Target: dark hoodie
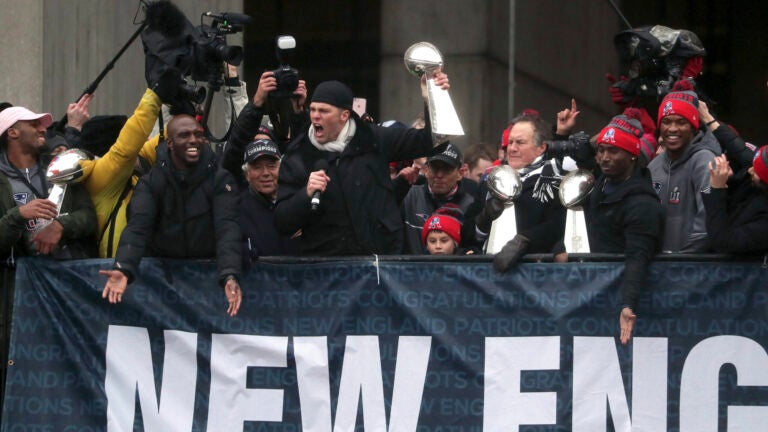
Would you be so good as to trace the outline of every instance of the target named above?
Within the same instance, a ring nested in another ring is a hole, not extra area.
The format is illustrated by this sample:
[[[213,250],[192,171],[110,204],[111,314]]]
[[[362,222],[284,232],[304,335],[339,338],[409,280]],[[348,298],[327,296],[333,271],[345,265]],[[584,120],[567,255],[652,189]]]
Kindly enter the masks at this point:
[[[605,176],[599,178],[585,206],[585,213],[591,252],[600,253],[625,253],[625,270],[621,290],[623,303],[636,311],[638,297],[646,282],[647,267],[654,255],[660,248],[660,238],[663,231],[664,215],[662,207],[656,194],[651,185],[650,174],[646,168],[636,168],[631,177],[623,182],[606,187],[607,180]]]
[[[683,154],[678,160],[671,161],[665,151],[648,164],[654,189],[657,193],[666,212],[666,222],[662,248],[662,252],[693,253],[704,253],[709,249],[706,230],[706,215],[701,192],[707,193],[710,188],[710,175],[708,165],[721,151],[720,145],[712,133],[699,131],[693,138],[691,143],[685,147]]]

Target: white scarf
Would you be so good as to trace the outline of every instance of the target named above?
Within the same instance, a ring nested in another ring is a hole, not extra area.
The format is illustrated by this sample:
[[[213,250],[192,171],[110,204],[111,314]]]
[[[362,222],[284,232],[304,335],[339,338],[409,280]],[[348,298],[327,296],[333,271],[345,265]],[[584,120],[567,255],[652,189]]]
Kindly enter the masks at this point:
[[[335,152],[342,152],[353,138],[356,131],[356,124],[350,117],[340,132],[336,140],[334,141],[330,141],[324,144],[318,143],[315,137],[315,132],[313,124],[310,126],[308,135],[309,139],[313,146],[322,151]]]

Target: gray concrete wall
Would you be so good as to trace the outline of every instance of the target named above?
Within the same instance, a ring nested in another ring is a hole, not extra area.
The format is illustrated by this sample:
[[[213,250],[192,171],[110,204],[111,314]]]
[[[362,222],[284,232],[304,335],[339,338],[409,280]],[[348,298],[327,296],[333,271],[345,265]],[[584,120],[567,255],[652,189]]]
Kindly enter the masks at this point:
[[[24,105],[35,110],[52,112],[56,119],[66,113],[66,108],[98,75],[138,28],[133,22],[139,1],[116,0],[0,0],[0,36],[4,42],[0,47],[0,54],[4,60],[0,64],[0,100],[6,100],[16,105]],[[91,115],[103,114],[131,113],[147,85],[144,78],[144,55],[139,37],[128,49],[101,83],[91,106]],[[193,0],[175,0],[176,4],[185,12],[193,24],[199,24],[200,13],[208,10],[242,12],[242,0],[197,1]],[[243,42],[241,36],[228,38],[231,45]]]
[[[15,105],[26,106],[34,110],[39,111],[43,109],[43,87],[41,83],[43,79],[43,0],[0,0],[0,36],[3,41],[0,46],[0,101],[7,101]]]
[[[382,118],[411,119],[420,108],[417,81],[403,72],[402,55],[409,45],[421,40],[433,42],[444,54],[447,72],[451,79],[451,94],[467,136],[453,141],[463,145],[484,141],[496,145],[505,126],[517,112],[529,107],[538,109],[547,120],[554,121],[556,112],[570,105],[570,98],[575,97],[582,113],[580,126],[589,131],[598,131],[616,111],[609,98],[604,73],[617,70],[612,38],[619,28],[616,16],[608,3],[585,0],[564,1],[560,0],[451,0],[439,2],[415,2],[400,0],[384,0],[382,4],[382,53],[381,76]]]
[[[489,133],[488,113],[506,107],[506,81],[504,69],[503,51],[500,59],[488,55],[488,28],[498,26],[498,20],[490,18],[498,7],[499,1],[467,0],[451,0],[440,2],[417,2],[401,0],[384,0],[382,6],[381,116],[383,120],[392,118],[406,121],[415,117],[422,109],[418,79],[407,72],[403,64],[403,54],[411,44],[421,41],[431,42],[439,48],[444,57],[445,69],[451,80],[450,94],[467,136],[451,140],[461,145],[477,141]],[[502,18],[499,34],[503,34],[506,28]]]
[[[538,0],[534,1],[516,0],[515,40],[515,95],[513,115],[527,108],[538,109],[547,121],[554,122],[556,113],[563,108],[570,107],[570,98],[575,98],[580,110],[579,127],[591,133],[597,133],[619,109],[611,102],[608,90],[609,85],[604,76],[607,71],[617,75],[617,60],[612,40],[614,35],[620,30],[617,16],[608,3],[589,0]]]

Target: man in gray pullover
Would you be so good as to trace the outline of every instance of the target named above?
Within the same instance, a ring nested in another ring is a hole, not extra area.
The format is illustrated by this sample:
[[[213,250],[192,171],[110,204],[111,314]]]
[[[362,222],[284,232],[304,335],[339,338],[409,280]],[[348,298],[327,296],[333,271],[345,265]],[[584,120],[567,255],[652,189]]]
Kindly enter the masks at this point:
[[[650,162],[648,169],[650,170],[654,189],[659,195],[666,214],[662,251],[676,253],[703,253],[709,249],[706,230],[706,216],[701,192],[708,193],[710,188],[710,178],[708,166],[721,151],[720,146],[714,136],[707,130],[700,130],[698,107],[698,99],[688,82],[682,81],[675,84],[672,91],[665,97],[660,105],[658,114],[659,138],[665,149],[664,153]]]

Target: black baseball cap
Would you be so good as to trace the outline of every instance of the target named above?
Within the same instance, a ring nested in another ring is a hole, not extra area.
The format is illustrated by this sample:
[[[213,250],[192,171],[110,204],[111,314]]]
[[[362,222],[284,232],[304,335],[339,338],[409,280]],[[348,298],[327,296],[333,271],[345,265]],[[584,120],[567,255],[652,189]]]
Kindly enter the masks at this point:
[[[272,140],[266,139],[259,139],[250,143],[246,148],[244,155],[244,161],[247,163],[253,162],[258,158],[262,156],[268,156],[276,159],[280,159],[281,155],[277,146]]]
[[[434,161],[440,161],[445,163],[453,167],[458,168],[462,166],[463,162],[461,151],[455,146],[449,143],[448,142],[445,149],[440,153],[429,158],[428,157],[427,164],[428,164]]]

